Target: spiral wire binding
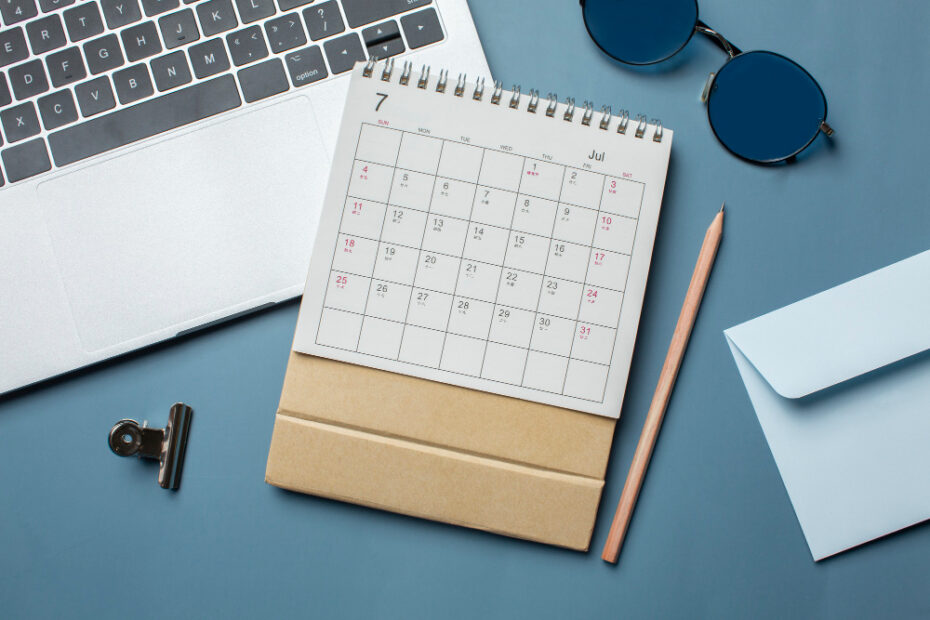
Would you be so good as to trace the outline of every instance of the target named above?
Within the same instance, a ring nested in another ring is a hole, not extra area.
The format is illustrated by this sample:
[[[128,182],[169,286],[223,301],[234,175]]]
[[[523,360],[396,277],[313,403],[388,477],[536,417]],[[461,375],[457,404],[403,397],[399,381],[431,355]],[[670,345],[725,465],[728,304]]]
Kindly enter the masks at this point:
[[[389,58],[385,63],[381,76],[381,81],[389,82],[392,74],[395,62],[394,63],[394,58]]]
[[[476,81],[475,89],[473,93],[473,100],[480,101],[482,100],[484,91],[485,83],[484,77],[479,77]]]
[[[399,79],[399,84],[406,86],[409,82],[412,67],[412,63],[409,61],[405,61],[403,68],[402,73]]]
[[[539,98],[539,91],[535,89],[531,89],[529,92],[530,97],[527,108],[527,112],[535,114],[538,106]]]
[[[633,134],[635,138],[643,139],[650,123],[654,126],[652,141],[662,142],[664,131],[661,120],[654,118],[648,123],[646,115],[638,114],[635,118],[636,127]],[[611,107],[606,105],[600,108],[600,117],[597,127],[602,130],[608,130],[614,117]],[[617,121],[616,134],[626,134],[629,126],[630,113],[622,108],[616,115]],[[536,114],[540,101],[540,92],[535,89],[530,89],[527,94],[526,112]],[[581,125],[590,126],[595,112],[594,103],[586,100],[582,106]],[[546,117],[554,118],[558,108],[558,95],[550,92],[546,95],[547,102],[545,112]],[[417,88],[424,90],[428,88],[431,66],[423,64],[416,82]],[[576,109],[575,98],[567,97],[564,102],[565,108],[562,119],[567,122],[573,122]],[[448,85],[448,70],[440,69],[434,89],[439,93],[445,93]],[[522,97],[520,85],[514,85],[507,107],[519,110]],[[380,79],[388,83],[393,75],[395,62],[393,58],[385,59]],[[463,97],[467,86],[467,76],[460,72],[452,94],[457,97]],[[412,62],[405,61],[398,80],[399,84],[405,86],[409,84],[412,72]],[[476,101],[483,101],[485,86],[485,78],[478,77],[471,98]],[[495,81],[490,103],[499,106],[503,95],[503,82]],[[371,78],[379,60],[373,57],[365,63],[362,72],[363,77]]]
[[[502,82],[496,80],[494,90],[492,94],[491,101],[492,104],[498,105],[500,101],[502,93]]]
[[[642,138],[645,132],[647,124],[645,115],[639,114],[641,115],[637,115],[637,127],[635,133],[635,138]]]
[[[554,117],[555,112],[557,107],[557,102],[558,98],[556,93],[549,93],[547,97],[549,101],[546,112],[546,117]]]
[[[626,110],[620,110],[619,117],[620,119],[618,123],[617,129],[617,133],[621,134],[625,134],[628,126],[629,120],[629,112]]]
[[[594,112],[594,104],[589,101],[585,101],[583,106],[584,108],[584,112],[582,118],[582,125],[589,126]]]

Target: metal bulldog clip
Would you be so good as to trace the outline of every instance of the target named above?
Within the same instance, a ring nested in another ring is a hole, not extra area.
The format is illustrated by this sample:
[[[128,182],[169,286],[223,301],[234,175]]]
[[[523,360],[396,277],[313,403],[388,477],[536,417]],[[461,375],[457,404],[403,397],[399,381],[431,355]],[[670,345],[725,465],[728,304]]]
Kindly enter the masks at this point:
[[[182,403],[176,403],[171,408],[168,422],[164,429],[148,428],[145,423],[141,426],[137,421],[129,419],[121,420],[114,425],[109,434],[109,446],[114,453],[120,456],[138,456],[142,458],[157,459],[159,463],[158,481],[161,487],[175,490],[179,487],[193,409]]]

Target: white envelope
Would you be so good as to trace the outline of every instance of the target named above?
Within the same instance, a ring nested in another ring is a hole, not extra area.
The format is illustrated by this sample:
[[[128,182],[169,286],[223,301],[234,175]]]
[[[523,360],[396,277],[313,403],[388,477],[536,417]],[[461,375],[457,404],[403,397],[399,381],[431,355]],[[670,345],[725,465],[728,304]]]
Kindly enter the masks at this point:
[[[815,561],[930,518],[930,273],[930,250],[724,331],[724,332]]]

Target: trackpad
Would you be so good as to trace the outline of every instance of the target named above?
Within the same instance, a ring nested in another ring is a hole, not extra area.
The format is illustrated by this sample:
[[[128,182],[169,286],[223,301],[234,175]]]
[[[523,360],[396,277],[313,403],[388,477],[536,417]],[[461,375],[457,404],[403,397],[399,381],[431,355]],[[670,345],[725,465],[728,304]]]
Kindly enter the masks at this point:
[[[244,310],[258,300],[304,283],[329,165],[310,102],[301,96],[280,103],[187,133],[50,180],[37,189],[76,326],[85,350],[92,352],[156,334],[164,338],[219,314]]]

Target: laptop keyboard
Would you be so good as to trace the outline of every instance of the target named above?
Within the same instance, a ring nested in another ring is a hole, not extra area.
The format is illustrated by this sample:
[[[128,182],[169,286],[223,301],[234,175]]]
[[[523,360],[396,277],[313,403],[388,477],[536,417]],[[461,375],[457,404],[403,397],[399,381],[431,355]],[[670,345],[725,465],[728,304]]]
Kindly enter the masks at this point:
[[[196,121],[349,71],[358,60],[389,57],[441,41],[445,37],[432,0],[147,0],[0,0],[0,187]]]

